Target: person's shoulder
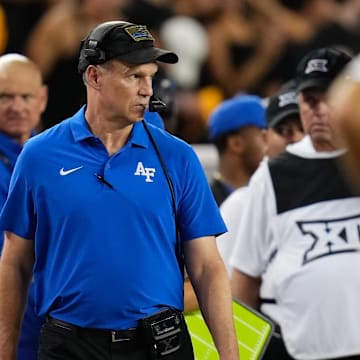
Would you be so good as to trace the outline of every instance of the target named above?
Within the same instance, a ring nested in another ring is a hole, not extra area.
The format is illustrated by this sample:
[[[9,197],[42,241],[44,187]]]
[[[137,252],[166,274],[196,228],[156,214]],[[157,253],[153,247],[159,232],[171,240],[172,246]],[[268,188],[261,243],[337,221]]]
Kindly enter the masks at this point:
[[[248,190],[246,191],[250,191],[250,187],[252,189],[256,188],[259,184],[263,184],[269,176],[269,159],[267,156],[263,158],[258,167],[255,171],[250,178],[250,179],[247,186]]]
[[[186,144],[186,142],[175,135],[171,133],[165,129],[159,127],[153,124],[149,123],[147,123],[147,126],[153,135],[158,136],[160,140],[161,139],[166,142],[178,142]]]
[[[224,201],[221,205],[220,208],[222,210],[228,208],[232,208],[232,207],[240,202],[242,202],[246,196],[246,192],[248,188],[247,184],[246,186],[243,186],[233,191]]]
[[[276,155],[270,159],[269,160],[268,164],[270,168],[276,166],[286,163],[290,161],[292,157],[294,157],[296,156],[287,151],[284,151]]]
[[[148,126],[151,132],[155,139],[155,141],[159,141],[159,143],[170,151],[175,153],[180,151],[181,150],[186,153],[189,152],[194,152],[194,151],[191,145],[184,140],[172,134],[166,130],[162,129],[150,124],[148,124]]]
[[[223,216],[227,217],[229,213],[230,214],[234,213],[240,213],[242,207],[246,200],[247,196],[247,194],[248,186],[243,186],[233,191],[224,201],[220,206],[220,210]]]
[[[36,149],[41,149],[44,147],[48,147],[48,149],[53,146],[60,142],[64,141],[63,136],[62,136],[68,127],[70,119],[67,119],[39,133],[27,140],[24,145],[24,151],[33,151]]]
[[[269,167],[270,158],[268,156],[264,156],[262,160],[260,162],[257,168],[254,172],[250,178],[250,180],[259,176],[265,171],[267,171]]]

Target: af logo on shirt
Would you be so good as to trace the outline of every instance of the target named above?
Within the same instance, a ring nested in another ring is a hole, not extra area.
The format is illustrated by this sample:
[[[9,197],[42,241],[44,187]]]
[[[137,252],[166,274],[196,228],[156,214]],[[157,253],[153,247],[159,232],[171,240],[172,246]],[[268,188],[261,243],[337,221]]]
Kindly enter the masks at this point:
[[[155,168],[144,167],[143,163],[142,162],[138,162],[136,170],[134,174],[136,176],[144,176],[146,182],[153,182],[153,178],[155,174],[156,170]]]
[[[301,221],[297,222],[298,227],[303,235],[312,238],[310,246],[305,252],[303,258],[303,265],[322,257],[349,252],[356,252],[360,251],[360,215],[356,215],[354,216],[324,221]]]

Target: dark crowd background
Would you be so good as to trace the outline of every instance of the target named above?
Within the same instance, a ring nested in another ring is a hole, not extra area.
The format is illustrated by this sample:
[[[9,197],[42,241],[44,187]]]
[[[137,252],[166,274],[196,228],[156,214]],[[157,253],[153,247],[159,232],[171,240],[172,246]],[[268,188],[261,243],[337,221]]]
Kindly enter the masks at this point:
[[[154,82],[155,93],[168,104],[168,111],[163,115],[167,130],[191,143],[208,143],[207,122],[211,111],[225,99],[241,93],[251,93],[266,98],[272,95],[287,81],[293,77],[296,65],[302,56],[312,49],[325,46],[344,47],[355,54],[360,52],[360,0],[154,0],[2,0],[0,7],[0,53],[18,52],[30,57],[40,66],[49,89],[49,103],[43,116],[41,130],[48,128],[74,113],[85,101],[85,88],[77,71],[77,61],[80,41],[95,24],[109,20],[124,20],[147,25],[155,37],[157,45],[176,51],[180,57],[180,63],[168,68],[163,66]]]

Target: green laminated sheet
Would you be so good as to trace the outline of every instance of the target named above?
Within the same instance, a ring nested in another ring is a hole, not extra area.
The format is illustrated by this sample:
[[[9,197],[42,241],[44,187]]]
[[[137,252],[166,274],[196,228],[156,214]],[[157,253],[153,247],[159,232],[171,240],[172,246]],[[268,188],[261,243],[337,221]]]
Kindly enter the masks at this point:
[[[263,353],[267,346],[273,331],[273,325],[271,321],[254,310],[235,300],[233,302],[233,313],[238,342],[240,350],[241,360],[256,360],[261,359]],[[185,317],[190,334],[192,339],[194,350],[196,360],[219,360],[219,356],[214,345],[212,338],[200,311],[196,311],[186,315]]]

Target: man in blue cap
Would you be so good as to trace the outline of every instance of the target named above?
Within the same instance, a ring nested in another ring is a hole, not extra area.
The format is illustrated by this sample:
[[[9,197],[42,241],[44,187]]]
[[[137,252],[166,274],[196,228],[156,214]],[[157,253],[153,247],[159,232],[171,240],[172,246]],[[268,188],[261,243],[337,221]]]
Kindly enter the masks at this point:
[[[266,149],[264,129],[266,128],[265,109],[260,98],[254,95],[242,95],[226,100],[217,107],[210,116],[208,124],[209,138],[217,148],[219,159],[218,170],[214,175],[210,185],[219,207],[226,197],[237,188],[246,185],[251,175],[255,171],[263,157]]]

